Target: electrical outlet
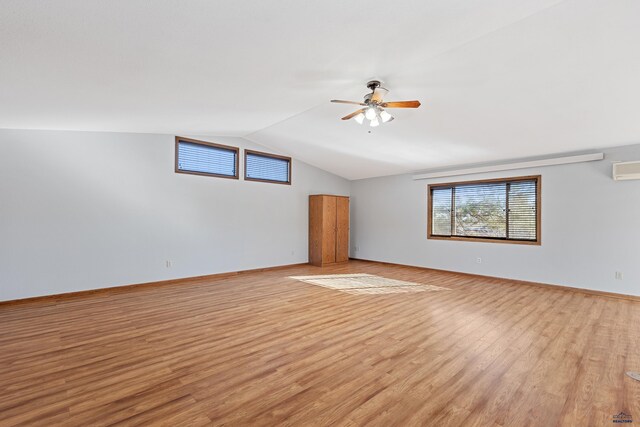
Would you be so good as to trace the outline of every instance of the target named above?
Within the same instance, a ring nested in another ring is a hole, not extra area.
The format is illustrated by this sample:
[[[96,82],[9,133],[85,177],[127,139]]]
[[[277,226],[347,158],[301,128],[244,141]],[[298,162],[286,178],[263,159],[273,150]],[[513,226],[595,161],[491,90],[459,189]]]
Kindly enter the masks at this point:
[[[619,280],[623,280],[623,273],[619,271],[616,271],[615,274],[615,279]]]
[[[476,259],[476,263],[480,264],[482,263],[482,259],[481,257],[477,257]]]
[[[166,268],[171,268],[172,266],[172,261],[168,260],[166,260]]]

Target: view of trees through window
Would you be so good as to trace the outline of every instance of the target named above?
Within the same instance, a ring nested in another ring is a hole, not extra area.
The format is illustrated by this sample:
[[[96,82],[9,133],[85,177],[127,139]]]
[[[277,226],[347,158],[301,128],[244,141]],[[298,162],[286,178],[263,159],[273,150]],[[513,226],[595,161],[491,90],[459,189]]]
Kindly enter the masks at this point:
[[[454,219],[455,231],[454,236],[493,237],[506,238],[506,184],[487,184],[474,186],[462,186],[454,188],[455,194]]]
[[[537,178],[507,180],[500,182],[485,182],[437,186],[431,186],[431,235],[441,237],[468,237],[496,239],[537,241],[537,211],[538,207]]]

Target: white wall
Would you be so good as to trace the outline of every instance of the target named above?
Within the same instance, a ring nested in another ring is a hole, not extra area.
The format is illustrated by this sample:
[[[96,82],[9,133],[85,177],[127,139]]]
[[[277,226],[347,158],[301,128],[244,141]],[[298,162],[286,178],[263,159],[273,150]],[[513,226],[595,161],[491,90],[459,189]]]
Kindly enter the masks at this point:
[[[470,179],[542,174],[542,246],[426,240],[426,186],[430,183],[457,180],[461,178],[413,181],[410,174],[350,182],[293,159],[293,186],[195,176],[174,173],[174,139],[172,135],[13,130],[0,130],[0,300],[5,300],[287,264],[307,262],[307,195],[317,193],[351,194],[351,255],[361,258],[622,293],[640,295],[640,181],[616,182],[611,179],[611,161],[640,160],[640,145],[607,150],[605,161],[463,177]],[[246,148],[264,149],[241,138],[199,138]],[[615,280],[615,271],[623,272],[624,280]],[[171,269],[164,266],[167,260],[173,261]]]
[[[640,181],[615,182],[611,177],[612,161],[640,160],[640,145],[605,150],[605,161],[457,177],[413,181],[410,174],[353,181],[351,189],[352,222],[351,255],[358,258],[525,280],[640,296]],[[527,175],[542,174],[542,246],[432,240],[426,238],[427,216],[427,187],[430,183]],[[623,280],[615,280],[615,271],[623,272]],[[476,263],[477,256],[482,258],[481,265]]]
[[[293,159],[292,186],[180,174],[174,173],[174,135],[164,135],[17,130],[0,130],[0,301],[44,295],[304,262],[308,260],[308,195],[315,193],[349,194],[350,182]],[[244,148],[262,148],[241,138],[201,138]],[[171,269],[164,266],[167,260],[173,261]]]

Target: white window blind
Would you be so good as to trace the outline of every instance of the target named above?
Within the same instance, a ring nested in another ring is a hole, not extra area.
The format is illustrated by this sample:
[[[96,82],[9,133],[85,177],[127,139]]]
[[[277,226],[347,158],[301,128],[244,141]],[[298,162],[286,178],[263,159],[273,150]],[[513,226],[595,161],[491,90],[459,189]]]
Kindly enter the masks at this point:
[[[440,236],[450,236],[451,234],[452,219],[451,215],[452,209],[452,188],[443,188],[441,189],[434,189],[432,193],[432,226],[433,228],[432,233]]]
[[[535,181],[520,181],[509,183],[508,196],[508,239],[536,240],[537,220],[538,217],[537,212],[537,186]]]
[[[430,211],[431,226],[430,235],[440,237],[454,237],[525,241],[538,241],[538,179],[536,178],[521,179],[515,178],[511,180],[486,182],[446,184],[431,187],[431,202]]]
[[[290,175],[291,159],[278,156],[272,156],[267,154],[254,152],[247,150],[245,152],[246,159],[245,166],[245,178],[251,180],[256,180],[281,183],[290,183]]]
[[[227,177],[237,177],[237,163],[238,149],[230,147],[228,148],[220,146],[181,140],[177,141],[177,170],[179,171]]]

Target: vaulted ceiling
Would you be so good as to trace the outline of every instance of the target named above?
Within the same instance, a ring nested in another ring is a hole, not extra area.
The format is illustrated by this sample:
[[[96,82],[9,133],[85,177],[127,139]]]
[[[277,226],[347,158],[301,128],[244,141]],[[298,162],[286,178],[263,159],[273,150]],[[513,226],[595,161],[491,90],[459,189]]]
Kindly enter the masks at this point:
[[[58,0],[54,2],[4,0],[0,5],[0,128],[94,130],[202,135],[239,136],[350,179],[370,177],[464,164],[543,155],[640,142],[640,3],[636,0],[407,0],[393,1],[327,0],[315,2],[289,0],[233,1],[187,0],[134,0],[115,2],[96,0]],[[390,91],[387,100],[419,99],[423,105],[418,110],[393,110],[396,120],[373,129],[338,119],[355,108],[328,103],[331,98],[361,100],[371,77],[381,79]]]

